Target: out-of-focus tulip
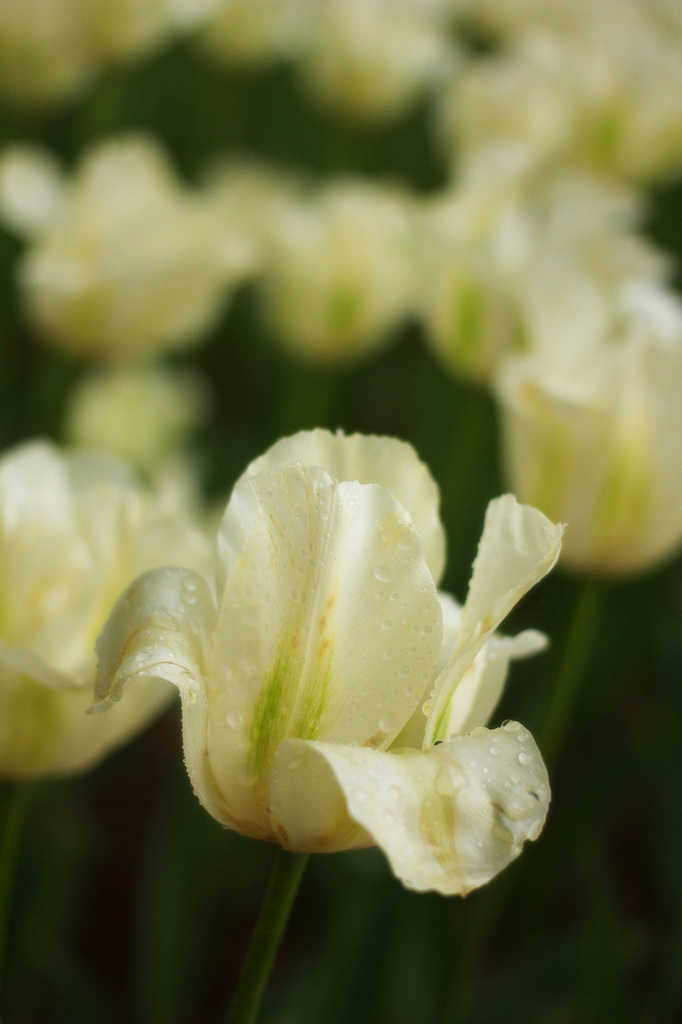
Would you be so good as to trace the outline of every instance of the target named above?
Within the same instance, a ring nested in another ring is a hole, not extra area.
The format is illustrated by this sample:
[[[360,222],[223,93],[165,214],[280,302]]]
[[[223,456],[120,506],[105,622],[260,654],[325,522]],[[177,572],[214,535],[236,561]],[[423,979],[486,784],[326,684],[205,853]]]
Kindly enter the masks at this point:
[[[143,727],[169,702],[172,690],[158,680],[148,680],[133,688],[111,716],[86,714],[94,703],[95,639],[120,591],[140,573],[169,561],[197,569],[205,565],[206,539],[183,515],[137,485],[121,464],[92,458],[62,455],[47,442],[34,442],[10,451],[0,461],[0,764],[1,776],[19,779],[67,773],[88,768]]]
[[[266,65],[280,58],[296,56],[310,29],[311,12],[317,0],[259,0],[255,3],[251,0],[214,0],[211,14],[198,38],[200,46],[214,57],[240,65]]]
[[[497,702],[509,658],[536,650],[540,638],[531,632],[506,642],[492,633],[515,602],[552,567],[559,551],[561,529],[508,495],[490,504],[466,603],[457,610],[436,589],[444,563],[444,537],[437,510],[438,489],[410,446],[390,438],[335,435],[320,430],[284,439],[251,465],[236,485],[219,530],[215,583],[186,570],[163,569],[144,575],[124,594],[100,637],[99,699],[110,704],[139,679],[159,677],[175,684],[181,692],[186,765],[198,798],[215,818],[237,831],[296,850],[329,851],[379,844],[400,880],[413,889],[462,894],[488,881],[540,833],[550,799],[546,770],[530,734],[515,722],[491,731],[483,727]],[[489,640],[489,660],[472,665]]]
[[[534,151],[539,163],[572,161],[584,163],[627,180],[648,182],[678,172],[682,163],[682,34],[668,29],[641,4],[594,3],[589,19],[578,19],[573,31],[553,32],[532,26],[506,50],[482,60],[474,60],[453,82],[450,97],[443,106],[443,121],[455,152],[467,152],[494,139],[522,142]]]
[[[300,69],[303,80],[315,98],[347,114],[370,120],[378,120],[398,115],[430,83],[450,73],[455,54],[439,24],[434,6],[407,0],[328,0],[313,7],[309,42],[301,57]]]
[[[203,19],[215,0],[0,0],[0,91],[15,103],[41,107],[61,102],[80,92],[96,74],[113,61],[123,61],[146,52]]]
[[[119,457],[138,469],[148,474],[175,454],[190,432],[205,421],[210,401],[206,382],[197,374],[185,373],[157,367],[144,368],[98,371],[84,377],[73,391],[67,413],[66,440],[72,446]]]
[[[266,313],[278,337],[294,355],[321,364],[348,364],[385,344],[411,308],[415,279],[414,246],[410,205],[402,193],[365,182],[347,180],[336,182],[312,197],[284,209],[272,228],[270,263],[264,281]]]
[[[103,143],[87,154],[72,178],[58,190],[54,174],[26,155],[22,163],[25,174],[23,195],[18,167],[22,166],[16,150],[7,155],[13,162],[12,190],[4,190],[5,217],[18,224],[35,195],[43,172],[43,191],[52,188],[52,204],[39,234],[34,223],[28,225],[33,241],[20,266],[20,280],[29,315],[47,341],[69,352],[110,361],[138,361],[164,350],[191,345],[213,320],[219,308],[229,275],[220,257],[220,235],[212,213],[202,196],[182,187],[175,178],[163,151],[152,139],[134,136]]]
[[[682,330],[673,343],[643,332],[640,325],[627,340],[578,354],[575,360],[551,358],[550,354],[512,358],[500,368],[496,386],[501,408],[504,458],[509,482],[519,496],[567,524],[561,560],[576,570],[598,575],[621,575],[648,568],[676,551],[682,542],[682,456],[678,440],[682,434]]]

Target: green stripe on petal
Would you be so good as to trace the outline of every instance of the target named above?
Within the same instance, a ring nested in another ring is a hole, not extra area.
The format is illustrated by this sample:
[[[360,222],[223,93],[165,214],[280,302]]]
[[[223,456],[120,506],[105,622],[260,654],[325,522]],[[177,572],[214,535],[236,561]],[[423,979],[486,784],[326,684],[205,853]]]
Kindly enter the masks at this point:
[[[268,794],[270,769],[280,744],[289,737],[356,743],[376,748],[387,747],[414,711],[436,669],[441,648],[442,612],[420,539],[407,511],[386,488],[373,484],[335,481],[316,465],[280,465],[243,478],[236,487],[221,526],[221,547],[229,570],[220,593],[208,690],[211,767],[245,833],[260,836],[269,833]]]
[[[250,763],[256,773],[268,770],[277,748],[285,737],[294,736],[304,739],[316,739],[320,734],[325,712],[329,706],[331,683],[331,643],[324,637],[313,657],[302,664],[301,659],[296,656],[297,638],[295,634],[283,648],[257,699],[250,731]],[[298,691],[294,706],[290,707],[290,696],[293,690]]]

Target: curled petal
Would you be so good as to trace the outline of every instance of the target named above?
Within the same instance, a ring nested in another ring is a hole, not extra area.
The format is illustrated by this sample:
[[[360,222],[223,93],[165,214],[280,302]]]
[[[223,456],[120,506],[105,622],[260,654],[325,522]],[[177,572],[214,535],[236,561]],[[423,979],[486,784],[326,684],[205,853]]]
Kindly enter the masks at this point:
[[[530,656],[545,649],[548,642],[546,635],[536,630],[526,630],[515,636],[494,635],[490,637],[459,681],[449,703],[444,731],[446,737],[467,733],[474,729],[487,723],[501,697],[510,661]]]
[[[0,642],[0,775],[17,780],[65,774],[92,766],[110,750],[143,728],[171,698],[172,690],[156,679],[149,679],[135,687],[129,698],[108,715],[94,717],[86,714],[93,701],[92,678],[89,671],[84,672],[88,683],[60,673],[26,650],[12,647]]]
[[[545,820],[551,794],[545,766],[530,733],[517,723],[511,722],[496,730],[479,729],[425,751],[380,752],[319,742],[285,741],[278,752],[272,777],[271,808],[273,823],[286,847],[301,850],[325,850],[364,844],[368,836],[384,851],[396,876],[407,886],[419,891],[434,890],[444,894],[463,894],[488,882],[520,853],[525,841],[538,838]],[[309,801],[306,795],[312,778],[317,800]],[[353,832],[349,818],[361,828]]]
[[[426,561],[436,583],[441,578],[445,562],[445,533],[439,517],[439,495],[438,488],[429,471],[410,444],[391,437],[355,434],[346,436],[341,430],[334,433],[321,428],[310,431],[303,431],[291,437],[280,440],[263,455],[250,464],[243,476],[251,476],[279,464],[301,462],[322,468],[334,479],[341,481],[357,481],[361,483],[376,483],[387,488],[409,513],[423,544]]]
[[[99,660],[94,711],[103,711],[123,698],[123,690],[130,684],[138,685],[149,680],[163,680],[177,687],[181,695],[185,763],[196,795],[210,813],[225,824],[234,826],[211,771],[207,755],[209,722],[205,681],[208,669],[210,637],[216,618],[215,602],[205,579],[197,573],[181,568],[165,568],[151,571],[138,578],[119,599],[97,642]]]
[[[534,508],[519,504],[512,495],[505,495],[491,502],[486,513],[485,524],[473,570],[466,601],[461,610],[460,627],[457,644],[448,664],[436,680],[432,702],[425,706],[428,718],[424,742],[425,747],[447,736],[449,706],[456,688],[486,640],[521,597],[553,567],[559,555],[563,526],[554,524]]]

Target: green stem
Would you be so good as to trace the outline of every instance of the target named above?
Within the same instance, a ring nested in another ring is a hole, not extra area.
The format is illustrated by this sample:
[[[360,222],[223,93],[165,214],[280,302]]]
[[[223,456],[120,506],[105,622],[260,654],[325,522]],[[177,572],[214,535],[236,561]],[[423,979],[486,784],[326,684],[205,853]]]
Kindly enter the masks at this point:
[[[29,784],[13,784],[5,793],[2,808],[2,821],[0,827],[0,987],[3,981],[8,943],[9,927],[15,876],[27,808],[33,787]]]
[[[278,849],[262,906],[242,968],[237,988],[226,1024],[251,1024],[255,1021],[272,967],[308,858],[308,854],[294,854]]]
[[[550,703],[539,736],[539,745],[548,764],[555,761],[559,753],[569,726],[596,635],[605,595],[602,586],[592,580],[580,583],[564,638],[562,655],[552,689]]]

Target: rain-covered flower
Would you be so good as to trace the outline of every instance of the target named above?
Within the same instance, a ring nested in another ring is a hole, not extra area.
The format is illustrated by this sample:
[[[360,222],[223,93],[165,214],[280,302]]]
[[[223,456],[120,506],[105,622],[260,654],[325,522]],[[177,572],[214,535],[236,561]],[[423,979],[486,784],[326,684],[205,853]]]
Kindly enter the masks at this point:
[[[621,575],[648,568],[676,551],[682,543],[682,458],[679,441],[682,431],[682,309],[677,306],[677,333],[672,299],[661,306],[650,293],[628,310],[629,335],[589,351],[575,351],[573,360],[563,351],[513,357],[500,367],[495,386],[501,409],[503,450],[508,479],[516,494],[568,525],[561,558],[571,568],[598,575]]]
[[[379,844],[397,876],[410,888],[462,894],[488,881],[541,832],[550,797],[546,771],[530,733],[513,721],[493,731],[484,727],[499,697],[508,661],[543,645],[533,631],[508,640],[493,633],[514,602],[551,568],[559,552],[561,529],[508,494],[490,504],[466,602],[460,610],[436,589],[444,565],[444,535],[437,511],[437,487],[411,447],[397,440],[316,430],[282,440],[251,464],[237,483],[219,529],[215,580],[183,569],[164,568],[139,578],[120,599],[98,642],[100,661],[97,695],[107,705],[150,677],[174,682],[182,695],[184,756],[195,793],[216,820],[244,834],[279,843],[288,849],[323,852]]]
[[[272,226],[270,260],[263,283],[266,314],[278,338],[295,356],[321,364],[349,364],[389,342],[391,332],[404,320],[411,307],[415,281],[414,248],[410,202],[400,191],[366,182],[348,179],[334,182],[319,192],[283,209]]]
[[[230,275],[222,259],[220,234],[213,213],[201,195],[183,187],[176,179],[161,147],[149,137],[131,136],[100,144],[87,154],[69,181],[46,158],[34,159],[30,152],[8,151],[0,168],[0,194],[5,218],[20,229],[23,217],[31,244],[20,265],[19,276],[28,313],[42,335],[54,345],[79,355],[114,361],[138,361],[164,350],[192,345],[218,313]]]
[[[47,442],[32,442],[4,454],[0,463],[0,777],[29,778],[85,770],[146,725],[170,700],[172,689],[158,680],[147,680],[109,716],[86,714],[92,706],[96,663],[95,640],[120,591],[140,573],[169,561],[197,569],[205,564],[206,540],[181,512],[138,485],[120,462],[63,454]]]

